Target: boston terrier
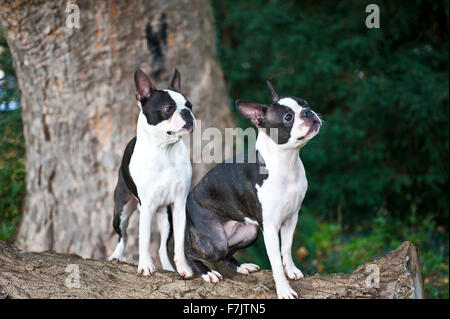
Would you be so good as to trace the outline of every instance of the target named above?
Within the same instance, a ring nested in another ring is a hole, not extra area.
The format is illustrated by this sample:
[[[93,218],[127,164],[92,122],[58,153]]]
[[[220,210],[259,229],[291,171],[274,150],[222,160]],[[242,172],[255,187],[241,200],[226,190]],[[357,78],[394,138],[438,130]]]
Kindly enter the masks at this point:
[[[188,196],[186,210],[187,215],[186,252],[188,260],[195,270],[199,272],[205,281],[217,283],[223,278],[218,272],[210,269],[203,262],[214,262],[223,261],[239,273],[248,274],[259,269],[257,265],[239,262],[232,256],[236,251],[249,246],[257,239],[259,229],[262,230],[266,249],[274,276],[278,298],[294,298],[298,296],[290,286],[285,275],[294,280],[303,278],[303,274],[294,264],[291,253],[294,232],[297,222],[299,210],[307,189],[307,181],[303,164],[299,156],[299,150],[319,132],[322,122],[318,115],[310,109],[306,100],[292,96],[280,96],[267,80],[273,99],[272,105],[267,106],[252,102],[236,101],[237,110],[258,128],[258,134],[255,150],[236,155],[232,161],[228,160],[218,165],[207,173]],[[281,233],[281,252],[278,234]]]
[[[138,69],[134,74],[137,103],[140,109],[137,124],[137,135],[127,144],[122,160],[118,175],[118,180],[114,195],[114,212],[113,227],[119,236],[119,242],[109,260],[117,259],[121,262],[127,241],[127,229],[129,218],[138,206],[140,214],[139,221],[139,257],[138,272],[148,276],[154,273],[155,269],[150,251],[150,241],[152,220],[154,216],[161,235],[159,255],[163,269],[174,271],[168,257],[166,245],[170,232],[170,226],[168,218],[168,210],[172,210],[173,218],[174,242],[174,259],[178,273],[184,278],[190,278],[193,273],[186,261],[184,246],[186,218],[185,205],[191,182],[192,170],[187,150],[181,138],[193,130],[195,121],[192,111],[192,105],[180,91],[180,73],[176,68],[168,90],[159,90],[154,86],[149,78],[142,70]]]

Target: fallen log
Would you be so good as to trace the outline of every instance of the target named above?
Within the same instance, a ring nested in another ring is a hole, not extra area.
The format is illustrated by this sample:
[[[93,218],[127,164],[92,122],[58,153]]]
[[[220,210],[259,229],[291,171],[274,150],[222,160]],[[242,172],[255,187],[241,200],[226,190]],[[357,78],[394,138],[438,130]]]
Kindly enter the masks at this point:
[[[275,287],[271,271],[264,270],[248,275],[237,275],[225,278],[220,284],[206,283],[199,277],[189,280],[182,280],[173,272],[159,271],[149,278],[137,274],[136,265],[113,263],[87,259],[74,255],[47,252],[37,253],[20,250],[0,240],[0,298],[208,298],[276,298]],[[418,260],[416,247],[411,243],[406,241],[385,256],[362,265],[347,274],[342,273],[307,276],[303,279],[291,282],[292,288],[303,298],[423,298],[422,268]]]

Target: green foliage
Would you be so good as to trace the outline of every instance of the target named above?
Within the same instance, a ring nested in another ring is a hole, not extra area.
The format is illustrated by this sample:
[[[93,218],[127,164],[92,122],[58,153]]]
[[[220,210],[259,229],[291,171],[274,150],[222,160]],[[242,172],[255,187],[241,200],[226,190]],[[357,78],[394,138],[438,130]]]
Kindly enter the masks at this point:
[[[0,70],[2,70],[5,76],[0,79],[0,183],[0,240],[10,240],[19,219],[23,199],[25,192],[25,150],[23,132],[20,109],[10,110],[10,105],[19,103],[19,96],[16,84],[11,55],[0,28]]]
[[[8,240],[12,235],[19,219],[22,202],[25,190],[25,151],[21,118],[20,109],[10,111],[0,111],[0,147],[1,151],[0,156],[0,240]]]
[[[441,244],[448,240],[448,236],[443,229],[437,228],[435,223],[429,215],[422,219],[413,211],[407,221],[394,220],[386,211],[381,210],[369,227],[348,230],[342,229],[335,223],[328,222],[319,224],[310,223],[311,228],[303,227],[296,234],[296,241],[302,245],[297,251],[298,260],[309,272],[347,272],[359,265],[372,259],[383,255],[387,252],[398,247],[406,238],[416,244],[419,250],[419,255],[424,265],[425,283],[425,289],[428,298],[444,297],[448,299],[448,245]],[[310,211],[306,211],[304,218],[314,220]]]
[[[13,66],[12,58],[5,39],[3,36],[2,29],[0,29],[0,69],[4,74],[3,78],[0,73],[0,110],[4,108],[8,109],[10,105],[15,103],[18,104],[19,102],[19,94],[17,89],[16,80],[15,74]]]
[[[226,1],[213,0],[218,36],[218,51],[226,76],[231,98],[270,103],[270,96],[263,79],[269,79],[281,94],[296,95],[308,100],[313,110],[322,114],[325,122],[319,135],[300,152],[308,175],[309,187],[302,209],[309,211],[310,221],[300,216],[300,222],[312,226],[299,228],[299,234],[307,233],[308,237],[300,238],[294,245],[303,244],[310,253],[311,271],[343,271],[384,253],[404,240],[412,240],[421,250],[427,279],[437,276],[448,283],[448,234],[449,126],[448,1],[377,1],[381,14],[381,29],[367,29],[365,25],[367,1],[346,2],[278,0]],[[253,260],[260,260],[264,266],[269,267],[261,239],[257,245],[247,250]],[[448,291],[427,285],[428,296],[448,296]],[[410,219],[414,217],[417,221],[413,229]],[[342,244],[336,247],[336,233]],[[249,126],[249,122],[241,121],[240,125]]]
[[[215,1],[219,31],[219,52],[227,76],[230,95],[234,98],[249,99],[268,103],[270,99],[263,80],[270,79],[281,93],[297,95],[309,100],[313,109],[323,114],[326,123],[319,136],[302,151],[302,158],[311,180],[307,201],[324,216],[341,205],[345,219],[363,214],[372,215],[383,206],[394,214],[403,214],[413,201],[422,210],[435,213],[448,222],[448,42],[440,40],[437,35],[444,32],[445,41],[448,37],[446,21],[440,26],[438,12],[444,14],[443,2],[437,7],[434,1],[429,5],[425,2],[405,3],[403,8],[395,1],[381,4],[381,30],[365,29],[365,2],[343,3],[283,1],[253,1],[237,3],[233,1]],[[404,23],[416,19],[422,23]]]

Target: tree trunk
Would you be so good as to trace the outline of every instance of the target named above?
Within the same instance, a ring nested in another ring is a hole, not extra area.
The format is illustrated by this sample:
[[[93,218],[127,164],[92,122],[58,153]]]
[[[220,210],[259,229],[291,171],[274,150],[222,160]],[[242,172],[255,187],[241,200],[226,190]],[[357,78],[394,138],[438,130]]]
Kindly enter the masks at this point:
[[[276,298],[275,286],[270,270],[264,270],[248,275],[238,275],[227,277],[219,284],[205,283],[202,278],[197,277],[191,280],[180,280],[173,272],[161,271],[148,278],[137,274],[136,266],[82,259],[74,255],[65,255],[52,252],[40,253],[31,253],[19,250],[3,242],[0,242],[0,297],[7,298],[247,298]],[[347,274],[315,275],[296,281],[291,281],[291,286],[298,294],[299,298],[387,298],[392,299],[415,298],[423,298],[422,270],[418,260],[416,248],[409,242],[404,242],[400,247],[384,256],[361,266]]]
[[[54,250],[58,252],[75,253],[85,257],[103,259],[112,252],[117,240],[112,230],[113,194],[120,162],[126,144],[135,134],[138,110],[134,95],[133,71],[137,65],[149,73],[159,88],[166,88],[175,65],[181,70],[183,91],[193,104],[196,117],[202,120],[202,127],[231,128],[231,116],[222,71],[215,54],[215,40],[212,9],[209,2],[204,0],[148,1],[137,0],[131,1],[112,0],[106,1],[49,1],[45,0],[25,1],[3,1],[0,7],[0,23],[11,50],[19,85],[26,147],[26,197],[21,222],[16,237],[16,244],[21,248],[34,251]],[[137,214],[130,221],[130,238],[127,254],[128,261],[136,260]],[[65,20],[74,21],[72,8],[66,12],[66,5],[72,2],[79,6],[80,28],[68,28]],[[194,165],[194,184],[208,170],[207,164]]]

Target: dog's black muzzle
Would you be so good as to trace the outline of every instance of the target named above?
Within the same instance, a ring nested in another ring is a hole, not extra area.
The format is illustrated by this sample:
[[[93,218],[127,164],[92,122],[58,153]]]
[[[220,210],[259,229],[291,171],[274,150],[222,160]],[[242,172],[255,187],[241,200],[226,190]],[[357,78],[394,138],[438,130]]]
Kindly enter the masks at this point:
[[[186,124],[182,127],[185,129],[189,131],[192,131],[194,126],[194,119],[190,110],[188,109],[185,109],[181,110],[180,114],[182,118],[185,122]]]

